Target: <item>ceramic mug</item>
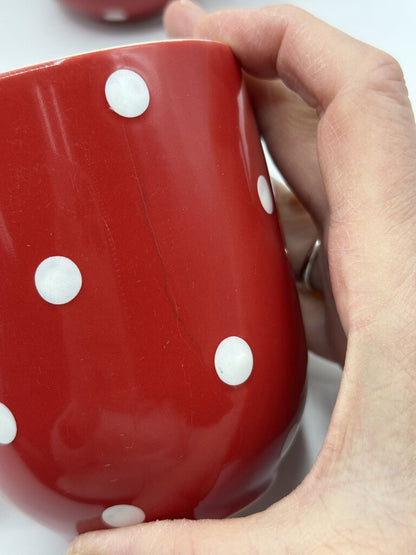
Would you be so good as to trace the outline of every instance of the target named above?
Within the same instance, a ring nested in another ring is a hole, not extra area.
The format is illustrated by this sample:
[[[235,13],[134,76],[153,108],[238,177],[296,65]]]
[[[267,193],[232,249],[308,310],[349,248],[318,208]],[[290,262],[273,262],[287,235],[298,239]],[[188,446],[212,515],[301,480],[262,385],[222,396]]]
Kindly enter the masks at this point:
[[[168,0],[57,0],[70,9],[80,13],[110,22],[122,22],[147,16],[155,12],[159,11],[164,7]]]
[[[306,348],[297,297],[284,246],[258,132],[236,60],[228,46],[208,41],[186,40],[143,44],[89,53],[0,75],[0,487],[12,502],[43,523],[68,536],[88,530],[165,518],[225,517],[256,499],[272,482],[287,439],[299,420],[304,398]]]

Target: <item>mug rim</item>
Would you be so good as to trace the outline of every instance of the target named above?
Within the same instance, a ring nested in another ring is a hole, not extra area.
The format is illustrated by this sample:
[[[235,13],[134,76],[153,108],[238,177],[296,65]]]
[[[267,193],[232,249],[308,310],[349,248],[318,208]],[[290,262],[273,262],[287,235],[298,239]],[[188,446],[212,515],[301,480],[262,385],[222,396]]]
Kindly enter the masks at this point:
[[[4,72],[0,72],[0,82],[21,75],[26,75],[33,72],[46,70],[73,61],[78,61],[90,57],[98,57],[104,54],[114,52],[121,52],[133,48],[138,48],[155,47],[160,46],[165,47],[171,44],[183,43],[187,43],[191,44],[200,43],[206,44],[209,48],[213,48],[226,50],[232,53],[231,47],[226,44],[216,40],[196,38],[181,38],[177,39],[162,39],[107,47],[92,50],[68,55],[53,59],[8,70]]]

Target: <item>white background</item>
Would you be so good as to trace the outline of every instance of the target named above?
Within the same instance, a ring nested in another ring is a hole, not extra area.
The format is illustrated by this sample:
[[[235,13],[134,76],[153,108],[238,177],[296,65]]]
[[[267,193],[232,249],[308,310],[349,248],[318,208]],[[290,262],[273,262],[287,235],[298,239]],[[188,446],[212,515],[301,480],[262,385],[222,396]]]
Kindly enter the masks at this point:
[[[0,14],[0,72],[52,59],[86,51],[133,43],[165,38],[160,16],[133,23],[121,24],[106,24],[76,16],[64,10],[53,0],[2,0]],[[405,73],[411,99],[416,104],[416,65],[414,60],[415,46],[416,3],[411,0],[300,0],[295,3],[358,38],[388,51],[400,61]],[[316,458],[323,441],[337,393],[341,374],[339,368],[311,355],[309,366],[309,394],[300,430],[291,450],[282,462],[277,482],[264,498],[253,506],[252,510],[261,509],[293,489],[302,479]],[[39,525],[0,498],[0,553],[7,555],[64,555],[68,543],[51,531]],[[209,11],[226,7],[258,6],[268,4],[253,0],[202,0],[201,4]]]

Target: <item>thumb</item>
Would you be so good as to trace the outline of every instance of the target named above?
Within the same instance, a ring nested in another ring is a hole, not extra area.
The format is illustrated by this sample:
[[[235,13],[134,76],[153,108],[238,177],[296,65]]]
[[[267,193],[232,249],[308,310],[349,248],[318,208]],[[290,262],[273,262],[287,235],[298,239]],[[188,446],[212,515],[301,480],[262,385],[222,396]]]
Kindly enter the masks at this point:
[[[70,546],[67,555],[150,555],[154,554],[161,555],[169,554],[192,555],[198,554],[203,555],[250,555],[257,550],[256,545],[264,544],[260,537],[262,527],[259,525],[260,515],[252,515],[248,517],[222,520],[202,520],[198,521],[182,520],[171,520],[159,521],[118,529],[86,533],[78,537]]]

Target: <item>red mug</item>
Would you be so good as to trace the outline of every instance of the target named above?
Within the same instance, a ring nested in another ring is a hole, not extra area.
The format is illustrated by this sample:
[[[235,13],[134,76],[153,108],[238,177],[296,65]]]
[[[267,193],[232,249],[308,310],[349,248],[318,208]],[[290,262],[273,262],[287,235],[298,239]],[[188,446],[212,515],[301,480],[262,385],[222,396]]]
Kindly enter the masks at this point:
[[[148,16],[153,13],[162,10],[168,0],[58,0],[62,4],[72,10],[80,13],[110,22],[121,22]]]
[[[272,483],[280,457],[299,420],[304,404],[306,349],[297,297],[283,242],[259,136],[238,65],[229,47],[215,42],[191,40],[144,44],[94,52],[0,75],[0,426],[0,488],[8,498],[31,516],[68,537],[83,531],[167,518],[212,518],[228,516],[258,498]]]

